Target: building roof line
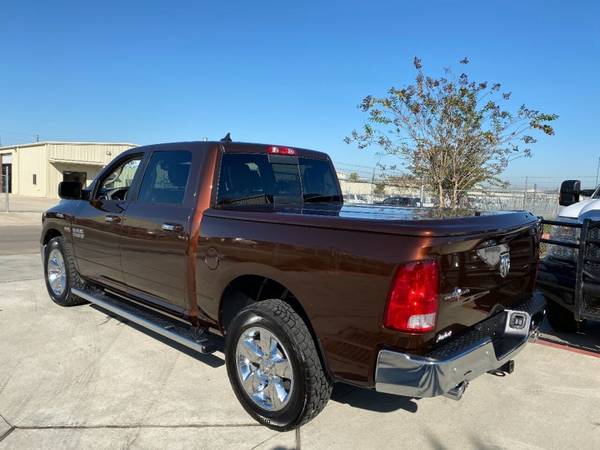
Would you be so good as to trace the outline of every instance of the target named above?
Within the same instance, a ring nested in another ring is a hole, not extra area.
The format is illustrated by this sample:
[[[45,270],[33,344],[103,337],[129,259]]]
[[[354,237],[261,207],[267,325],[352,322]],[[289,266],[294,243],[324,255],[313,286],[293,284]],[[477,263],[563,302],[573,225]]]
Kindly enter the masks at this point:
[[[136,147],[138,146],[138,144],[122,142],[97,142],[75,141],[42,141],[38,142],[22,144],[18,144],[6,146],[0,146],[0,150],[4,150],[11,149],[27,147],[44,145],[48,144],[57,145],[55,144],[62,145],[118,145]]]

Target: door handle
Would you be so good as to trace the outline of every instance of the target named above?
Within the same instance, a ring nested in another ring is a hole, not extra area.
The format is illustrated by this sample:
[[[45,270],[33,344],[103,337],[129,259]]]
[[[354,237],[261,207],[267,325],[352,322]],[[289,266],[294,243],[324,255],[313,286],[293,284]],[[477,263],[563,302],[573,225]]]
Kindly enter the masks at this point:
[[[110,223],[120,223],[121,221],[122,220],[120,216],[112,215],[106,215],[104,218],[105,222]]]
[[[161,227],[163,231],[177,232],[179,232],[183,231],[183,226],[179,224],[169,223],[163,223]]]

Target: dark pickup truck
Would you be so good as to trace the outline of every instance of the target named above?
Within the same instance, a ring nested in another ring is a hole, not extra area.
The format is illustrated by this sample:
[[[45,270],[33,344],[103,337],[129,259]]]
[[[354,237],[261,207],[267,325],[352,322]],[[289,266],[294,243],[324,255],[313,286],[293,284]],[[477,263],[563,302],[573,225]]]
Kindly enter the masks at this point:
[[[279,431],[295,428],[315,417],[326,405],[334,382],[342,382],[382,392],[420,398],[444,395],[459,400],[469,380],[487,372],[512,372],[514,356],[534,334],[545,313],[543,299],[533,294],[540,236],[539,218],[525,212],[476,212],[376,206],[343,206],[342,193],[332,162],[325,153],[287,147],[230,142],[187,142],[137,147],[120,155],[100,173],[87,190],[75,182],[63,182],[59,187],[62,202],[44,214],[41,241],[47,289],[56,304],[67,306],[90,302],[199,352],[224,351],[229,380],[241,404],[257,421]]]

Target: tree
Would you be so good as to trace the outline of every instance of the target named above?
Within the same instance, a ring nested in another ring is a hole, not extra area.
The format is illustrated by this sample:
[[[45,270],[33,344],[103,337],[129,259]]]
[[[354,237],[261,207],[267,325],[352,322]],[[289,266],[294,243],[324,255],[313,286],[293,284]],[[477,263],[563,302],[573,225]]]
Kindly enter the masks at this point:
[[[456,76],[447,68],[443,77],[435,78],[425,75],[421,60],[416,56],[413,63],[417,72],[415,82],[403,88],[390,88],[384,97],[366,96],[358,107],[369,116],[360,131],[355,130],[344,139],[347,144],[354,143],[361,149],[373,146],[379,147],[387,154],[399,156],[414,177],[423,180],[426,186],[437,194],[440,207],[450,204],[454,208],[458,207],[463,194],[468,190],[481,183],[500,184],[499,176],[513,159],[531,156],[531,146],[538,141],[531,134],[535,132],[553,136],[554,130],[550,124],[559,117],[555,114],[546,114],[523,105],[511,112],[507,107],[511,97],[511,92],[501,92],[501,84],[471,81],[466,73]],[[470,62],[465,57],[459,64],[466,65]]]
[[[356,182],[360,181],[359,174],[356,172],[351,172],[348,177],[348,181],[355,182]]]
[[[384,182],[375,182],[374,185],[373,191],[373,195],[380,196],[385,195],[385,191],[386,185]]]

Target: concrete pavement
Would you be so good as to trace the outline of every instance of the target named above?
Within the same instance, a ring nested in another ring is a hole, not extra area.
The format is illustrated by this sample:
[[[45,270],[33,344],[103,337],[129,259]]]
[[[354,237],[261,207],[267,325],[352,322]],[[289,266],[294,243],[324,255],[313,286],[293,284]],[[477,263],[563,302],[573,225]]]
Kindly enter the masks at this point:
[[[35,226],[13,226],[9,233],[1,230],[7,230],[9,227],[0,227],[0,255],[28,254],[35,253],[39,253],[40,249],[39,244],[41,225]]]
[[[91,306],[64,308],[54,305],[45,292],[38,254],[0,257],[0,266],[4,268],[19,261],[21,280],[9,277],[0,283],[0,426],[0,449],[53,448],[296,448],[296,433],[279,434],[258,425],[247,416],[230,389],[221,353],[207,356],[193,354]],[[416,399],[384,395],[339,385],[324,412],[300,431],[303,449],[390,448],[569,448],[600,448],[600,359],[532,343],[517,357],[515,374],[505,377],[486,375],[472,382],[460,403],[446,398]]]
[[[20,196],[9,194],[9,210],[12,212],[41,212],[46,210],[59,202],[59,199],[53,199],[34,197]],[[0,212],[6,212],[6,194],[2,193],[0,195]]]
[[[24,213],[16,212],[10,213],[0,212],[0,255],[10,255],[28,253],[39,253],[39,243],[41,228],[41,212]]]

